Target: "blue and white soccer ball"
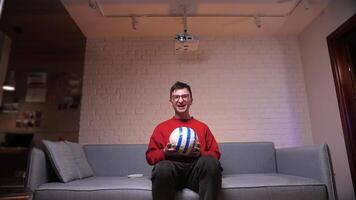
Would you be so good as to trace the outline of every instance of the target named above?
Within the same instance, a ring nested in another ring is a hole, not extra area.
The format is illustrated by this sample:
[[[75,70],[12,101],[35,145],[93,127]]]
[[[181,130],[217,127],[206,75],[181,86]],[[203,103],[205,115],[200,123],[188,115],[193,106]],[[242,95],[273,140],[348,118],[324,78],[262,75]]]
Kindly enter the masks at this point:
[[[192,128],[184,127],[178,127],[172,132],[169,138],[169,142],[177,147],[176,148],[176,149],[179,155],[188,155],[191,153],[195,146],[198,140],[197,134],[195,132]]]

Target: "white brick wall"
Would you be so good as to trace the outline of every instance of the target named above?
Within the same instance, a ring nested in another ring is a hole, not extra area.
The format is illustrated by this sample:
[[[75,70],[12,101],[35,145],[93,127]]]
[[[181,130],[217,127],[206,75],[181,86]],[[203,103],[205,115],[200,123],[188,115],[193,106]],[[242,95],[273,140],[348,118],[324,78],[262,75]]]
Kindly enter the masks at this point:
[[[207,123],[219,142],[238,141],[274,141],[277,147],[293,146],[313,143],[311,133],[309,113],[307,105],[304,80],[297,38],[292,37],[283,38],[201,38],[198,51],[186,54],[175,54],[173,38],[131,38],[109,39],[92,39],[87,41],[87,45],[79,139],[80,143],[147,143],[155,126],[160,122],[173,116],[173,111],[169,104],[169,90],[172,84],[178,80],[186,82],[192,86],[194,102],[190,113],[195,117]]]

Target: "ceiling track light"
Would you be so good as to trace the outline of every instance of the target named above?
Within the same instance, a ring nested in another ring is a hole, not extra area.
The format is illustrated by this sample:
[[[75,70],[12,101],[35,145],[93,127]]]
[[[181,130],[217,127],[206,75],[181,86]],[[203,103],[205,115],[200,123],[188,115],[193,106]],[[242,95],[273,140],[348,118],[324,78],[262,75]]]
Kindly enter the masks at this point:
[[[308,0],[303,0],[302,3],[304,10],[307,11],[310,9],[311,5],[310,6],[310,1]]]
[[[137,29],[136,25],[140,22],[137,21],[137,17],[135,16],[131,16],[131,25],[133,30],[137,30]]]
[[[98,5],[96,1],[94,0],[88,0],[89,7],[96,10],[97,8],[98,10]]]
[[[256,15],[254,18],[255,22],[257,28],[261,28],[262,24],[261,26],[261,20],[260,16]]]

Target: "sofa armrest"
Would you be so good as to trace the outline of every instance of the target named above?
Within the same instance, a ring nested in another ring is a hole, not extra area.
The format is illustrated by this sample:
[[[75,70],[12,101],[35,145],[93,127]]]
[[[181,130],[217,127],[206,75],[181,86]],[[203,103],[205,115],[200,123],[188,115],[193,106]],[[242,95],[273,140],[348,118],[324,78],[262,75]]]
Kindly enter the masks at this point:
[[[26,184],[26,188],[33,192],[41,184],[49,182],[48,169],[45,153],[41,150],[37,148],[32,148],[30,154],[28,166],[28,172]]]
[[[328,190],[329,198],[331,200],[337,199],[334,181],[334,175],[328,147],[325,143],[321,145],[317,145],[298,147],[288,148],[276,149],[276,155],[277,169],[278,173],[293,175],[316,179],[320,181],[326,185]]]

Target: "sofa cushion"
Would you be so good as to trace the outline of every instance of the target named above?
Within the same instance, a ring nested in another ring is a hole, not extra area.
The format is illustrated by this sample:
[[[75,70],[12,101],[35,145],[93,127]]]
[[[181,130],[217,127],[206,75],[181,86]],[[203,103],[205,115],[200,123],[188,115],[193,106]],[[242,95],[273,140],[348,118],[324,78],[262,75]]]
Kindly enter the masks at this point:
[[[91,144],[82,146],[83,147],[88,160],[91,165],[95,175],[102,176],[124,176],[137,173],[144,174],[150,177],[152,168],[153,167],[148,165],[145,157],[145,153],[147,150],[147,144]],[[271,142],[247,142],[245,143],[220,143],[219,147],[222,153],[220,161],[224,170],[223,169],[223,174],[249,173],[276,173],[276,161],[274,144]],[[125,163],[121,161],[125,159]]]
[[[151,189],[151,181],[148,177],[134,178],[121,177],[109,176],[100,176],[98,177],[91,177],[83,179],[73,181],[66,183],[47,183],[42,185],[36,190],[34,195],[36,200],[46,200],[50,199],[52,200],[75,199],[107,200],[116,199],[152,200]]]
[[[223,178],[222,188],[228,189],[235,188],[261,187],[273,187],[289,186],[312,185],[312,186],[319,185],[324,185],[319,181],[314,179],[297,176],[288,175],[276,173],[270,173],[266,174],[240,174],[228,175],[224,175]]]
[[[76,179],[80,178],[79,171],[79,170],[75,162],[74,158],[70,149],[66,143],[62,141],[58,141],[54,142],[45,140],[43,140],[43,143],[45,147],[47,154],[56,174],[57,174],[58,178],[63,182],[67,182]]]
[[[87,160],[86,156],[82,147],[80,144],[67,141],[64,142],[69,146],[69,147],[71,151],[74,158],[76,164],[79,170],[79,178],[84,178],[88,177],[93,176],[93,171]]]
[[[325,185],[316,180],[308,178],[273,173],[271,174],[245,174],[227,175],[223,176],[222,187],[220,194],[219,199],[229,200],[242,199],[254,199],[258,200],[262,199],[285,200],[285,199],[292,200],[327,200],[327,194]],[[85,179],[77,180],[67,183],[49,183],[41,185],[35,192],[35,200],[45,200],[49,199],[53,200],[68,199],[89,199],[93,200],[112,199],[124,199],[151,200],[151,182],[149,177],[134,178],[106,176],[90,177]],[[188,189],[185,189],[177,195],[177,200],[199,200],[198,194]]]
[[[36,191],[51,190],[65,190],[82,191],[105,190],[111,190],[116,189],[123,190],[127,189],[131,190],[135,189],[136,190],[147,190],[151,191],[151,182],[150,178],[145,176],[137,178],[132,178],[113,176],[96,176],[87,178],[83,179],[80,179],[66,183],[54,182],[41,185]]]
[[[66,183],[46,183],[37,188],[34,195],[36,200],[45,200],[80,199],[102,200],[121,199],[150,200],[152,200],[151,187],[151,181],[149,177],[134,178],[106,176],[101,176],[97,177],[91,177]],[[191,200],[199,200],[198,194],[189,189],[184,189],[178,193],[176,200],[188,199]]]
[[[271,174],[246,174],[224,175],[222,181],[222,189],[219,195],[220,200],[252,199],[257,200],[265,199],[276,200],[301,200],[299,199],[308,200],[327,200],[326,186],[318,181],[313,179],[273,173]],[[177,200],[199,200],[198,194],[188,189],[185,189],[177,195]]]
[[[148,165],[145,157],[145,153],[147,149],[147,144],[121,144],[117,145],[113,144],[90,144],[88,145],[84,145],[83,147],[88,160],[94,172],[95,176],[126,176],[130,174],[143,174],[147,176],[151,175],[152,166]]]
[[[270,142],[246,142],[242,143],[225,143],[219,144],[220,151],[222,151],[220,161],[223,168],[223,174],[241,174],[264,173],[276,173],[276,163],[274,143]]]
[[[247,174],[225,175],[223,178],[222,187],[222,191],[219,199],[255,199],[257,200],[262,199],[285,200],[285,199],[292,200],[324,200],[328,199],[327,189],[325,185],[319,181],[314,179],[275,173],[270,174]]]

